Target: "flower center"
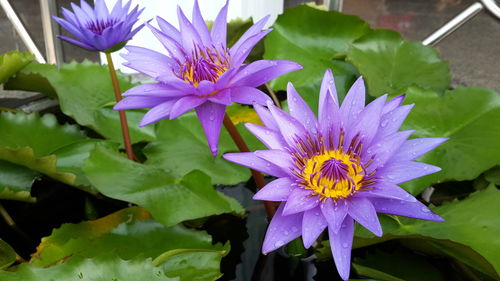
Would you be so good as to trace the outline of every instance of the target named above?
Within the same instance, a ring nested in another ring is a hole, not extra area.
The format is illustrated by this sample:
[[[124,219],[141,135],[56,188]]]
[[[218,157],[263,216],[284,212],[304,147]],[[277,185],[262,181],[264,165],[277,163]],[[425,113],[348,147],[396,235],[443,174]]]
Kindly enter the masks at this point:
[[[360,155],[362,148],[362,144],[358,137],[354,138],[348,148],[344,149],[342,145],[344,137],[342,130],[336,146],[333,139],[330,135],[326,144],[321,136],[308,136],[304,139],[296,139],[297,147],[292,152],[296,167],[293,171],[297,178],[298,185],[307,190],[311,190],[311,196],[319,196],[322,201],[331,198],[335,201],[349,196],[361,190],[366,189],[376,181],[373,177],[375,172],[368,174],[365,169],[373,161],[371,160],[364,164],[362,163]]]
[[[105,20],[98,20],[90,22],[88,22],[85,27],[94,33],[100,35],[102,35],[103,31],[107,28],[114,25],[117,21],[117,19],[109,19]]]
[[[180,70],[177,76],[185,81],[190,83],[194,86],[198,86],[199,83],[204,80],[216,82],[219,78],[230,66],[230,57],[227,48],[221,47],[222,51],[214,46],[210,48],[203,46],[196,46],[191,55],[192,56],[187,56],[185,61],[183,63],[179,63],[180,67]]]

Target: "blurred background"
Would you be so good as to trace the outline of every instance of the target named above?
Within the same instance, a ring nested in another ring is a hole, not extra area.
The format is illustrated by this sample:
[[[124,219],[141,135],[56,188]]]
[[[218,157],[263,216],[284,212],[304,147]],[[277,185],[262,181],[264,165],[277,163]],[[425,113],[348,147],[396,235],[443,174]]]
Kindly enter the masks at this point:
[[[493,89],[500,92],[500,20],[484,9],[453,33],[434,46],[441,52],[441,58],[450,62],[454,86],[459,85],[474,85]],[[358,15],[374,28],[392,29],[401,33],[406,40],[421,41],[475,2],[474,0],[346,0],[342,1],[330,0],[317,0],[315,4],[324,5],[330,9],[340,10],[344,13]],[[309,1],[299,0],[230,0],[229,17],[234,18],[240,17],[244,18],[253,17],[256,21],[267,14],[271,14],[271,24],[284,9],[293,7]],[[10,3],[26,27],[39,50],[44,56],[46,46],[43,33],[40,1],[26,0],[9,0]],[[144,12],[143,19],[150,19],[158,14],[172,22],[176,22],[175,5],[179,4],[187,14],[191,14],[192,0],[164,1],[147,1],[133,0],[143,6],[144,2],[154,7]],[[4,11],[0,8],[0,54],[14,49],[28,51],[8,19]],[[89,60],[100,61],[99,55],[60,41],[60,58],[62,62]],[[37,94],[20,92],[8,92],[0,90],[0,103],[6,106],[16,106],[37,100]],[[202,12],[207,20],[213,20],[225,0],[199,0]],[[147,42],[149,47],[156,42],[148,30],[144,28],[134,41]],[[52,2],[54,10],[59,14],[62,7],[70,8],[70,0],[59,0]],[[56,27],[55,33],[67,34]],[[109,5],[116,0],[105,0]],[[154,47],[160,49],[159,45]]]

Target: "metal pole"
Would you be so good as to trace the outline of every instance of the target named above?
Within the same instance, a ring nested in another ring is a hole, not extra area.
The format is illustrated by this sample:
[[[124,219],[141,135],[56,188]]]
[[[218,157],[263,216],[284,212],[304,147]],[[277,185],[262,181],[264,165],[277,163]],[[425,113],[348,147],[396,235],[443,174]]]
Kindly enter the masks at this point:
[[[468,7],[468,8],[456,16],[451,20],[436,31],[430,35],[422,42],[424,45],[428,45],[432,46],[436,44],[443,39],[452,33],[462,25],[471,19],[481,11],[485,7],[481,3],[477,2]]]
[[[5,12],[8,18],[13,25],[19,35],[26,46],[30,52],[34,54],[36,60],[41,63],[46,63],[45,59],[28,33],[26,29],[10,4],[8,0],[0,0],[0,4]]]
[[[58,30],[58,26],[55,21],[52,20],[51,15],[57,14],[57,10],[55,0],[40,0],[41,14],[45,45],[46,47],[46,54],[48,63],[53,64],[57,64],[62,62],[61,44],[59,40],[55,37],[54,32]]]

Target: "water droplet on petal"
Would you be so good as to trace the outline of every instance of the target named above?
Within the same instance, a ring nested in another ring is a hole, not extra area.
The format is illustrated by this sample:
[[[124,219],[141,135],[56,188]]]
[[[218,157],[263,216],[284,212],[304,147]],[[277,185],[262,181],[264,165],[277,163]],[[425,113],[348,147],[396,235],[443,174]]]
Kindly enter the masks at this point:
[[[344,248],[348,248],[349,244],[348,246],[348,243],[342,243],[342,247]]]
[[[426,207],[424,205],[421,209],[421,211],[425,213],[429,213],[431,211]]]
[[[286,230],[282,233],[286,236],[290,235],[289,234],[289,231],[286,231]]]
[[[292,232],[297,232],[298,230],[298,228],[294,226],[291,228]]]
[[[279,240],[275,242],[275,247],[280,247],[284,245],[285,243],[283,242],[285,241]]]

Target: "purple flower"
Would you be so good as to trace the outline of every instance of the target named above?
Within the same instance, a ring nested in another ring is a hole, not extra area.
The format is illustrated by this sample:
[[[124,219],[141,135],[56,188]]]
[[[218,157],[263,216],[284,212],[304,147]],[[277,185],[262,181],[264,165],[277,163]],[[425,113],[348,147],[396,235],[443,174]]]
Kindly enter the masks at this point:
[[[133,30],[132,29],[142,11],[137,6],[129,13],[131,2],[127,2],[122,8],[122,1],[118,0],[110,13],[104,1],[105,0],[96,0],[94,9],[86,1],[81,0],[80,7],[71,2],[73,13],[62,7],[62,13],[64,18],[52,17],[57,22],[75,37],[75,39],[64,36],[58,36],[58,37],[71,43],[91,51],[104,51],[109,52],[118,50],[139,31],[144,26],[141,25]]]
[[[125,98],[113,108],[118,110],[142,108],[152,108],[145,115],[140,124],[141,127],[165,118],[173,119],[194,108],[205,132],[209,146],[213,154],[217,155],[219,134],[226,107],[234,102],[245,104],[255,103],[265,105],[270,99],[266,94],[255,88],[281,75],[302,68],[296,62],[260,60],[243,66],[243,63],[255,44],[272,30],[262,30],[268,16],[261,20],[248,29],[236,43],[229,48],[226,44],[227,13],[228,7],[227,3],[219,13],[210,32],[201,14],[197,1],[195,1],[191,23],[179,7],[178,10],[180,31],[161,18],[156,18],[160,29],[147,25],[167,50],[168,56],[145,48],[126,46],[129,53],[123,56],[127,61],[125,65],[155,79],[158,83],[141,85],[133,88],[124,93]]]
[[[376,212],[436,221],[444,221],[441,217],[433,213],[409,193],[400,188],[398,184],[439,171],[439,167],[413,161],[443,142],[446,138],[424,138],[407,140],[414,131],[397,131],[413,105],[401,105],[404,95],[386,102],[387,95],[378,98],[365,107],[365,91],[363,79],[359,78],[349,91],[341,106],[338,100],[331,71],[326,71],[321,87],[318,120],[290,83],[287,98],[291,115],[268,103],[268,110],[258,105],[254,105],[265,126],[246,124],[248,129],[270,149],[253,152],[224,154],[224,158],[235,163],[278,177],[255,194],[254,199],[282,202],[268,228],[262,251],[267,254],[301,235],[305,247],[309,248],[327,226],[334,260],[339,274],[345,281],[349,276],[351,251],[355,220],[379,237],[383,234]]]

